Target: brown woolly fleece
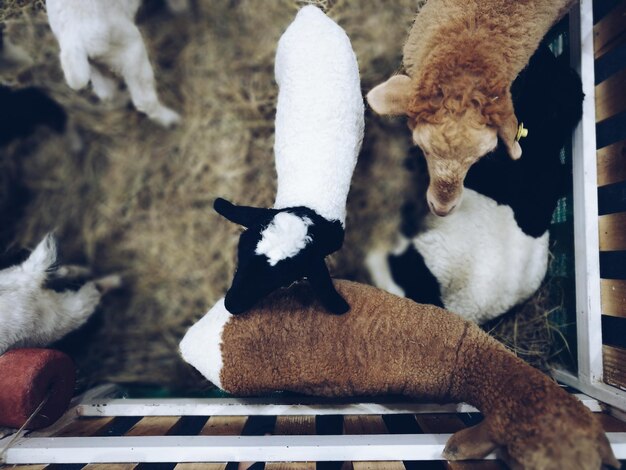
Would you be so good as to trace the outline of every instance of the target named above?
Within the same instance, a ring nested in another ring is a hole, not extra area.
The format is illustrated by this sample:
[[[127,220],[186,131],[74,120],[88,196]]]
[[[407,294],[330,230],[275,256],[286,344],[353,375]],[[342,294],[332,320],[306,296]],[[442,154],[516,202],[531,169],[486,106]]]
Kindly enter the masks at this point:
[[[404,65],[414,84],[414,96],[409,106],[409,112],[415,120],[433,123],[441,122],[450,111],[457,111],[456,106],[467,107],[473,98],[482,107],[482,113],[488,124],[500,126],[513,110],[510,92],[511,84],[526,65],[549,28],[565,14],[573,2],[568,0],[429,0],[416,17],[403,51]]]
[[[601,427],[590,411],[546,376],[519,359],[475,325],[454,314],[434,306],[418,304],[369,286],[347,281],[335,281],[336,288],[351,306],[351,310],[341,317],[327,314],[305,285],[300,284],[274,294],[244,316],[231,316],[218,304],[188,332],[180,345],[183,357],[207,376],[206,362],[220,362],[206,353],[216,345],[221,353],[221,368],[218,381],[222,388],[237,395],[254,395],[280,390],[335,397],[397,394],[440,402],[466,401],[481,410],[486,418],[478,425],[451,436],[444,452],[446,458],[452,460],[480,458],[500,446],[514,469],[599,469],[603,463],[619,467]],[[212,317],[221,319],[221,339],[210,323]]]
[[[510,89],[514,80],[526,65],[546,33],[568,10],[574,0],[429,0],[417,15],[403,50],[403,62],[408,75],[396,75],[368,92],[368,102],[378,114],[407,115],[415,144],[419,145],[425,153],[432,182],[427,197],[432,211],[438,215],[447,215],[460,201],[463,181],[470,166],[481,157],[495,148],[498,136],[504,142],[511,157],[517,160],[521,155],[521,148],[516,139],[518,129]]]

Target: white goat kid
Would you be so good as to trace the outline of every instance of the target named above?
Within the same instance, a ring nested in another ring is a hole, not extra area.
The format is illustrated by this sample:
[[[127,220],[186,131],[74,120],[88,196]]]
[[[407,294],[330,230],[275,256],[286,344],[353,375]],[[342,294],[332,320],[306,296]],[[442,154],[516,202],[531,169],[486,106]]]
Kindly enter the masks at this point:
[[[95,310],[103,294],[121,285],[121,278],[115,274],[85,284],[77,291],[56,292],[44,287],[45,281],[52,277],[70,277],[84,274],[88,269],[74,266],[57,267],[57,252],[55,238],[49,234],[39,244],[26,261],[21,264],[0,271],[0,354],[15,347],[43,347],[61,338],[84,324]]]
[[[334,287],[324,259],[341,248],[344,238],[347,196],[364,134],[364,108],[357,60],[349,39],[344,30],[315,6],[310,5],[302,8],[279,41],[275,63],[275,77],[279,88],[275,128],[275,161],[278,180],[277,193],[273,209],[236,206],[223,199],[216,199],[214,206],[216,211],[231,221],[245,226],[247,230],[241,234],[238,249],[238,265],[233,282],[225,298],[226,309],[233,314],[243,313],[271,292],[306,277],[322,303],[330,313],[339,314],[349,311],[349,306]]]
[[[114,72],[122,76],[126,83],[134,106],[154,121],[166,127],[172,126],[180,121],[180,116],[174,111],[161,104],[157,96],[154,75],[141,34],[134,22],[134,17],[140,5],[140,0],[46,0],[47,12],[50,26],[60,45],[60,60],[67,84],[74,90],[79,90],[87,86],[90,81],[94,92],[100,100],[110,100],[118,87],[115,82],[101,73],[90,61],[90,58],[106,66]]]

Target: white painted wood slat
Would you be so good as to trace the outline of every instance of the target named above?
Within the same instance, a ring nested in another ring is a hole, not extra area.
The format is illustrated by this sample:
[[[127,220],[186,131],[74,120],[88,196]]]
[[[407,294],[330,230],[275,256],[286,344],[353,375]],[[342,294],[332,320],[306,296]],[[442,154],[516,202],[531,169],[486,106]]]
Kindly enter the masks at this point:
[[[39,438],[23,439],[7,451],[6,463],[76,463],[173,462],[282,461],[359,461],[404,460],[441,460],[441,454],[450,434],[385,435],[348,435],[314,436],[299,435],[283,436],[179,436],[60,438]]]
[[[190,416],[239,416],[262,415],[280,416],[315,415],[371,415],[394,414],[451,413],[467,413],[478,412],[476,408],[464,403],[458,404],[430,404],[410,402],[387,402],[351,403],[313,398],[286,399],[282,398],[249,398],[245,399],[231,398],[224,399],[206,398],[183,399],[179,398],[170,399],[102,399],[79,404],[77,408],[78,416]],[[576,394],[575,396],[594,412],[602,411],[598,401],[583,394]]]
[[[570,372],[559,369],[552,370],[552,376],[561,383],[565,384],[578,389],[593,396],[602,402],[620,410],[626,409],[626,392],[615,387],[602,383],[587,384],[580,381],[578,377]]]
[[[137,437],[39,438],[23,439],[7,452],[6,463],[12,464],[33,463],[85,463],[162,462],[166,461],[185,462],[268,461],[362,461],[413,460],[442,460],[441,454],[450,434],[408,434],[392,435],[301,436],[181,436]],[[626,459],[626,433],[607,433],[617,459]],[[494,459],[495,455],[491,454],[486,459]]]
[[[574,133],[572,162],[573,166],[574,230],[576,298],[576,316],[578,351],[578,379],[587,385],[602,382],[602,348],[598,216],[596,145],[595,92],[592,0],[580,0],[579,4],[573,7],[570,14],[570,41],[572,66],[580,74],[585,95],[583,103],[583,116]]]

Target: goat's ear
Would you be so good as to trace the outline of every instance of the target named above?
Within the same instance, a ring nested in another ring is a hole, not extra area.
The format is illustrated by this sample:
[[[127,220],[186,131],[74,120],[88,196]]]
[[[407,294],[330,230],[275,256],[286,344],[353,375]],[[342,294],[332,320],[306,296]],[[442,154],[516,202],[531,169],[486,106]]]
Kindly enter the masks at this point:
[[[247,206],[237,206],[222,198],[217,198],[215,201],[213,206],[215,211],[227,219],[233,222],[248,228],[261,218],[269,215],[271,209],[258,208]]]
[[[395,75],[385,82],[374,87],[367,95],[367,100],[372,109],[377,113],[381,115],[403,115],[407,113],[412,88],[411,83],[411,79],[405,75]]]
[[[498,130],[498,135],[505,145],[509,155],[514,161],[520,158],[522,154],[522,149],[517,139],[518,127],[518,121],[513,111],[505,118]]]

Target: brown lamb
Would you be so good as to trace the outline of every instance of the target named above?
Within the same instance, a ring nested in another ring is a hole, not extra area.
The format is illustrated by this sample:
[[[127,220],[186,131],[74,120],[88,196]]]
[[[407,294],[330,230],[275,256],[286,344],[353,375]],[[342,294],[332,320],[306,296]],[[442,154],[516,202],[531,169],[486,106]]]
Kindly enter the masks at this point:
[[[432,213],[443,216],[452,211],[460,201],[465,176],[470,166],[487,153],[495,149],[499,136],[513,159],[519,159],[522,151],[518,141],[518,122],[515,116],[510,89],[512,82],[526,65],[546,33],[569,9],[573,0],[429,0],[417,15],[403,50],[404,66],[408,75],[396,75],[371,90],[367,97],[369,104],[377,113],[385,115],[407,115],[414,143],[424,150],[431,180],[426,196]]]
[[[320,396],[340,397],[397,394],[440,402],[466,402],[478,408],[485,416],[480,424],[454,434],[445,446],[444,457],[449,460],[478,459],[500,446],[513,468],[586,470],[599,469],[603,463],[620,468],[600,424],[589,410],[550,379],[518,358],[475,325],[450,312],[434,306],[422,305],[369,286],[347,281],[335,281],[335,287],[351,306],[351,310],[343,316],[328,315],[306,286],[301,284],[276,293],[245,315],[233,316],[226,311],[222,299],[188,331],[180,346],[183,358],[219,387],[237,395],[255,395],[281,390]]]

